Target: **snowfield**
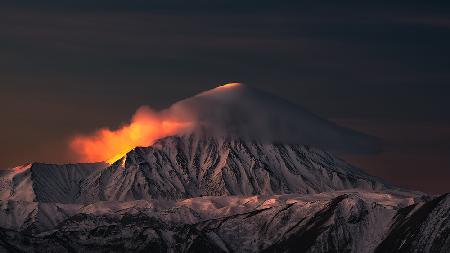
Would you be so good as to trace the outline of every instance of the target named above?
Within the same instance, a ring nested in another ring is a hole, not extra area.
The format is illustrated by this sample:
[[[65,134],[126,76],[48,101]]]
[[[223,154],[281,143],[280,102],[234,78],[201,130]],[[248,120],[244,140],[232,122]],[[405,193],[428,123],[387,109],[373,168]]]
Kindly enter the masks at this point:
[[[1,202],[0,209],[1,232],[0,249],[39,252],[49,250],[57,252],[86,252],[100,250],[115,252],[157,251],[166,252],[259,252],[263,251],[272,252],[331,252],[381,252],[401,250],[408,252],[427,252],[445,252],[448,248],[450,197],[446,195],[429,200],[425,197],[411,196],[393,193],[346,190],[303,195],[293,194],[270,196],[213,196],[192,198],[177,201],[157,200],[107,201],[85,204],[42,203],[10,200]],[[400,239],[406,237],[406,244]]]

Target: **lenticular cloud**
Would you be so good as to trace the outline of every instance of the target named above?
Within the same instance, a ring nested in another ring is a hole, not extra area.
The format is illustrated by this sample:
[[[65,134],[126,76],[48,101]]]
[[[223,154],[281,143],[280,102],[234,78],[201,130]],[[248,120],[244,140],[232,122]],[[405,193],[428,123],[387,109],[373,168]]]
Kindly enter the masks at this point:
[[[212,135],[228,135],[260,142],[270,142],[308,145],[327,150],[340,153],[370,153],[378,150],[377,140],[370,136],[339,126],[334,123],[319,117],[300,106],[254,88],[240,83],[231,83],[204,92],[176,103],[167,109],[159,112],[153,111],[147,107],[140,108],[132,119],[130,123],[117,130],[101,129],[90,135],[78,135],[73,138],[71,144],[72,150],[77,153],[80,161],[99,161],[112,160],[121,156],[136,146],[149,146],[157,139],[190,131],[200,128]]]
[[[312,113],[300,106],[247,85],[232,83],[202,93],[174,104],[168,111],[172,114],[174,118],[185,119],[196,123],[197,126],[202,126],[212,132],[224,134],[231,134],[258,141],[275,142],[289,144],[300,144],[309,145],[331,151],[356,153],[370,153],[379,150],[378,142],[376,138],[339,126]]]

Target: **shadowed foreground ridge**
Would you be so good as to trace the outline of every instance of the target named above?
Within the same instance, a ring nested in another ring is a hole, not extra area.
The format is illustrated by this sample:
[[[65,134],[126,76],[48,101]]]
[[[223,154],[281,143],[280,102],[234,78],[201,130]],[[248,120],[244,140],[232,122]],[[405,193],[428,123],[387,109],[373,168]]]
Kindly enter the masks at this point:
[[[358,191],[339,192],[305,195],[294,195],[274,197],[209,197],[190,199],[178,202],[165,203],[145,200],[128,202],[101,202],[89,205],[75,205],[49,203],[45,205],[29,207],[30,202],[8,203],[10,207],[2,206],[2,221],[19,209],[30,209],[30,213],[39,215],[51,206],[60,216],[53,226],[48,226],[49,222],[44,219],[35,219],[30,214],[18,228],[1,228],[0,246],[13,252],[43,252],[49,250],[59,252],[95,252],[99,251],[118,252],[150,251],[155,252],[314,252],[383,252],[385,246],[393,252],[401,251],[403,246],[394,244],[388,245],[391,237],[398,238],[400,232],[408,236],[408,227],[399,229],[397,225],[399,217],[407,210],[411,213],[410,220],[421,213],[421,209],[413,210],[416,205],[432,205],[428,211],[432,214],[449,212],[450,197],[445,195],[425,203],[413,204],[415,199],[404,196]],[[428,236],[426,241],[421,239],[422,234],[417,234],[415,239],[409,240],[413,245],[426,244],[418,248],[406,247],[403,252],[421,252],[429,248],[433,252],[446,252],[448,248],[448,220],[444,219],[441,224],[442,233],[438,236]],[[427,231],[427,223],[423,219],[416,228],[423,233]],[[437,219],[430,215],[424,219]],[[404,223],[411,223],[408,219],[403,219]]]

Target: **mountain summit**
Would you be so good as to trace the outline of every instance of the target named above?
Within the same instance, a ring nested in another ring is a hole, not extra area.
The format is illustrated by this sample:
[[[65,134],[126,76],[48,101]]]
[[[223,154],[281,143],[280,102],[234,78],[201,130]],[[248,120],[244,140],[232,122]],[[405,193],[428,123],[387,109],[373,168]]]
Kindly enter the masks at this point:
[[[165,111],[173,117],[195,122],[202,127],[206,128],[210,133],[217,132],[221,134],[233,134],[245,139],[249,139],[262,142],[306,145],[337,153],[349,152],[356,153],[375,152],[380,149],[376,138],[340,126],[330,121],[323,119],[307,110],[303,107],[250,86],[240,83],[230,83],[201,93],[197,95],[178,102]]]

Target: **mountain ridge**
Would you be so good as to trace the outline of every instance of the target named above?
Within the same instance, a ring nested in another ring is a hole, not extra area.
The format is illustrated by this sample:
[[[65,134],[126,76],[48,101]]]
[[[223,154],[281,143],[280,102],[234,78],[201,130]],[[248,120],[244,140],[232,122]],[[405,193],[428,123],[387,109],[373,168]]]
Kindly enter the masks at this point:
[[[163,138],[149,147],[137,147],[114,163],[53,165],[36,163],[14,168],[1,178],[0,185],[0,251],[11,252],[97,252],[106,250],[110,252],[291,252],[300,250],[307,252],[381,252],[419,249],[423,251],[446,252],[450,247],[450,220],[445,215],[450,213],[450,198],[448,194],[434,198],[418,192],[401,189],[372,176],[325,151],[302,145],[260,143],[231,136],[211,136],[196,132]]]
[[[383,252],[384,245],[390,242],[390,237],[404,233],[408,238],[408,231],[422,231],[410,239],[407,247],[402,250],[402,243],[389,248],[393,252],[409,249],[409,252],[421,252],[425,249],[432,248],[437,252],[445,252],[449,245],[444,239],[448,237],[449,219],[438,219],[434,214],[450,212],[450,199],[447,194],[430,200],[412,198],[406,195],[369,192],[358,190],[347,190],[305,195],[299,194],[268,196],[234,196],[200,197],[178,201],[144,200],[123,202],[119,201],[100,202],[89,204],[70,204],[23,202],[14,201],[0,202],[0,235],[0,249],[35,252],[53,251],[64,252],[74,251],[79,252],[107,250],[109,252],[133,252],[140,251],[165,252],[292,252],[302,248],[306,252]],[[429,218],[440,222],[439,233],[426,233]],[[402,224],[412,223],[417,215],[422,216],[412,230]],[[427,240],[418,240],[424,232],[428,235]],[[420,214],[423,206],[428,206],[425,215]],[[416,244],[420,247],[416,251],[412,250]],[[14,223],[18,218],[22,217],[22,221]]]
[[[38,163],[16,168],[10,173],[3,176],[0,191],[2,199],[48,202],[73,203],[115,200],[125,201],[143,199],[167,199],[172,200],[202,196],[241,195],[265,195],[299,193],[305,194],[357,188],[368,190],[400,190],[400,189],[353,166],[327,152],[307,146],[265,143],[239,139],[232,136],[212,136],[199,132],[162,138],[149,147],[136,147],[116,162],[108,166],[102,163],[54,165]]]

